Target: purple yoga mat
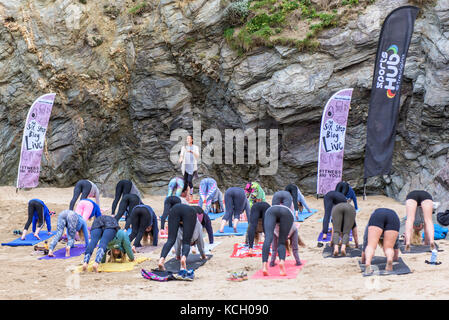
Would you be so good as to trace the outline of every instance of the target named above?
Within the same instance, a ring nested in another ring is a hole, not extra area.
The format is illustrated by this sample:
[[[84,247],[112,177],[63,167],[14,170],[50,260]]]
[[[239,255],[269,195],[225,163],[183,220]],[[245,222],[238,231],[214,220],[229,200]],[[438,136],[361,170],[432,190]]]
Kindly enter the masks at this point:
[[[54,252],[55,257],[51,257],[47,256],[47,255],[38,259],[39,260],[44,260],[63,259],[67,259],[80,256],[80,255],[84,253],[86,248],[85,245],[76,244],[75,247],[71,248],[70,253],[70,257],[65,257],[65,247],[58,250]]]
[[[331,228],[328,230],[327,237],[326,239],[323,239],[323,234],[322,232],[320,233],[317,241],[320,242],[330,242],[331,238],[332,230]],[[353,241],[352,234],[352,229],[350,232],[350,239],[348,240]]]

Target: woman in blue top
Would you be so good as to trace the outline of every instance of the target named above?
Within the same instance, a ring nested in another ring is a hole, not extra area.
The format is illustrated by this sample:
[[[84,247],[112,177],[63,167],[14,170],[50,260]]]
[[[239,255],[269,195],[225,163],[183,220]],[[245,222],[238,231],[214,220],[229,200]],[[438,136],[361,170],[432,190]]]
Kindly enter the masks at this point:
[[[357,212],[358,208],[356,195],[354,191],[348,183],[344,181],[342,181],[338,183],[335,189],[335,191],[343,193],[346,197],[347,200],[352,200],[354,204],[354,207]]]
[[[74,247],[75,239],[76,232],[79,232],[80,239],[84,238],[86,247],[88,246],[89,242],[89,235],[86,222],[83,217],[79,215],[75,212],[71,210],[64,210],[58,215],[57,228],[56,234],[53,238],[52,242],[50,243],[48,256],[54,257],[53,251],[58,242],[62,237],[65,228],[67,228],[67,237],[68,241],[66,247],[66,257],[70,257],[70,249]]]
[[[32,222],[33,224],[32,229],[36,238],[40,240],[39,233],[42,228],[44,223],[44,218],[47,225],[48,234],[52,233],[51,232],[51,221],[50,212],[48,208],[42,200],[36,199],[31,199],[28,203],[28,219],[25,225],[22,235],[21,239],[24,240],[29,227]],[[36,219],[38,224],[36,229]]]

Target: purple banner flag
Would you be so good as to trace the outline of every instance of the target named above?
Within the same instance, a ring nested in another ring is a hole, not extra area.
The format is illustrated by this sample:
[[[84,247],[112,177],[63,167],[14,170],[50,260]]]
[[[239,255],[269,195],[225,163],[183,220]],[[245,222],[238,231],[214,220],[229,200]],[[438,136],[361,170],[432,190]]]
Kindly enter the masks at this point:
[[[324,108],[321,125],[318,162],[317,183],[317,194],[325,194],[330,191],[335,189],[336,185],[342,180],[343,161],[346,129],[348,114],[352,96],[353,89],[343,89],[334,94],[329,100]]]
[[[38,185],[40,170],[40,165],[45,141],[45,137],[49,120],[56,93],[50,93],[42,96],[35,100],[28,113],[25,125],[22,143],[17,181],[17,188],[32,188]]]

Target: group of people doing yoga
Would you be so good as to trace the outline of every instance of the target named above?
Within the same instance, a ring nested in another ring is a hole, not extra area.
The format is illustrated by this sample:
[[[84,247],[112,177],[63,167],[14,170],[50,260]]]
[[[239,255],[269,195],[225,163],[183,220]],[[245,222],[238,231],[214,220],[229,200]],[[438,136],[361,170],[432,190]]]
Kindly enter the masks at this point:
[[[323,220],[323,227],[322,229],[323,239],[327,237],[329,222],[332,218],[333,229],[332,227],[331,245],[334,249],[333,254],[336,257],[339,253],[339,246],[341,245],[341,255],[346,255],[346,246],[348,245],[351,231],[354,238],[355,248],[359,247],[357,231],[356,216],[357,203],[354,192],[347,182],[340,182],[337,186],[335,190],[328,192],[323,198],[325,212]],[[395,211],[388,208],[377,208],[371,214],[367,225],[364,231],[362,251],[362,263],[365,264],[365,273],[369,274],[373,272],[371,264],[377,245],[381,246],[387,259],[386,267],[386,271],[393,271],[393,262],[398,261],[399,257],[399,243],[400,219],[398,215]],[[428,192],[421,190],[414,190],[409,193],[406,198],[406,218],[404,238],[405,252],[410,252],[413,241],[412,233],[419,239],[417,244],[421,244],[421,237],[419,233],[423,229],[425,230],[424,239],[424,244],[429,245],[431,250],[435,249],[434,236],[434,227],[432,216],[434,206],[432,197]],[[423,216],[417,224],[415,221],[417,212],[421,211]],[[354,206],[349,203],[352,199]]]
[[[230,187],[223,194],[214,179],[209,177],[202,179],[199,186],[199,200],[197,206],[189,205],[187,197],[192,195],[193,186],[187,185],[182,177],[176,177],[170,180],[161,220],[160,230],[165,230],[168,223],[168,233],[167,240],[162,249],[158,265],[163,271],[165,260],[173,246],[176,258],[180,260],[182,271],[186,272],[186,261],[191,246],[196,245],[202,259],[206,259],[202,229],[206,229],[210,244],[214,241],[211,220],[207,213],[216,212],[225,212],[218,232],[223,232],[227,223],[236,233],[241,214],[245,211],[248,221],[247,238],[250,254],[263,232],[262,261],[263,274],[268,275],[268,259],[271,247],[272,254],[270,265],[274,267],[276,256],[279,256],[280,275],[285,275],[285,259],[287,249],[291,252],[297,265],[301,265],[297,246],[304,246],[294,221],[303,210],[311,211],[298,187],[293,184],[286,185],[285,190],[276,192],[273,196],[271,205],[266,202],[265,193],[258,182],[250,182],[244,188]],[[105,262],[108,253],[112,261],[128,259],[132,261],[137,248],[142,246],[142,239],[147,243],[149,238],[153,246],[157,246],[159,233],[158,218],[152,208],[142,202],[141,193],[131,180],[122,180],[117,183],[115,195],[112,205],[112,215],[103,216],[99,204],[99,188],[89,180],[81,180],[75,185],[73,197],[67,209],[58,214],[56,233],[50,244],[48,255],[53,256],[56,245],[63,237],[66,229],[66,256],[70,256],[70,249],[74,247],[75,240],[85,241],[85,248],[83,270],[86,270],[94,249],[98,246],[93,269],[97,271],[99,263]],[[332,220],[331,244],[334,256],[345,255],[352,230],[355,247],[359,247],[356,219],[357,203],[355,192],[347,182],[341,181],[334,190],[324,195],[323,239],[327,238],[330,220]],[[366,266],[366,272],[370,272],[371,263],[377,244],[381,245],[387,258],[387,272],[392,270],[393,262],[398,260],[399,235],[400,221],[396,212],[387,208],[377,208],[371,215],[364,232],[362,254],[362,261]],[[432,221],[433,201],[432,196],[425,191],[415,190],[408,194],[406,200],[405,251],[409,251],[413,235],[425,228],[425,243],[434,248],[434,229]],[[46,222],[48,232],[51,232],[51,212],[41,199],[31,199],[28,204],[28,218],[21,238],[24,239],[32,222],[34,236],[39,239],[39,233]],[[185,168],[188,177],[197,171],[187,161]],[[415,224],[415,215],[419,208],[422,212],[422,223]],[[185,149],[182,163],[190,152],[195,158],[195,149]],[[121,230],[119,222],[125,215],[125,226]],[[86,222],[95,218],[89,232]]]

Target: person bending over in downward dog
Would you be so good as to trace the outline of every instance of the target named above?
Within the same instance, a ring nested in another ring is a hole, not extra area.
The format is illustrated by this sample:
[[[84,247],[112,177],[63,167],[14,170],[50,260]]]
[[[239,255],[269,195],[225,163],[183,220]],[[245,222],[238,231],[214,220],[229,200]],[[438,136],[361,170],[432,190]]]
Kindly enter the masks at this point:
[[[127,194],[132,194],[136,195],[140,198],[141,198],[141,194],[137,187],[135,185],[131,180],[120,180],[117,184],[116,186],[115,197],[112,204],[112,210],[111,215],[115,215],[115,211],[121,197]]]
[[[302,207],[300,211],[300,209],[298,205],[299,204],[306,209],[308,213],[312,213],[306,202],[304,197],[300,191],[300,189],[294,184],[290,184],[286,186],[285,191],[288,191],[291,195],[293,199],[293,203],[295,211],[295,217],[298,218],[298,214],[302,211]]]
[[[248,222],[247,237],[248,237],[249,255],[253,254],[254,241],[256,240],[256,243],[258,243],[260,234],[259,229],[260,224],[264,233],[265,232],[264,225],[265,216],[266,210],[271,206],[266,202],[256,202],[251,208],[250,218],[249,218]]]
[[[80,200],[76,206],[74,211],[78,214],[82,216],[85,221],[89,221],[91,218],[96,217],[94,218],[101,216],[101,210],[99,206],[93,201],[89,199],[82,199],[84,200]]]
[[[182,177],[175,177],[171,179],[168,185],[168,188],[167,197],[171,196],[175,196],[180,197],[182,193],[184,186],[184,181]]]
[[[40,240],[39,234],[44,224],[44,219],[47,226],[47,230],[49,235],[51,232],[51,221],[50,212],[48,208],[42,200],[38,199],[31,199],[28,203],[28,219],[25,224],[23,232],[20,240],[24,240],[28,230],[31,223],[33,224],[32,229],[36,238]],[[36,221],[38,224],[36,229]]]
[[[276,224],[279,224],[278,251],[279,259],[280,275],[285,277],[286,273],[285,268],[286,248],[285,244],[287,241],[289,233],[293,225],[294,220],[293,207],[293,201],[291,195],[286,191],[278,191],[273,196],[272,205],[265,213],[264,227],[265,233],[265,237],[262,250],[263,275],[268,276],[268,260],[271,244],[273,241]]]
[[[209,213],[212,206],[212,203],[219,201],[219,197],[221,193],[219,189],[216,181],[212,178],[205,178],[201,180],[199,188],[199,200],[198,204],[202,209],[205,202],[206,207],[204,212]]]
[[[98,243],[99,243],[96,255],[95,261],[92,267],[95,272],[97,272],[99,263],[101,263],[104,257],[107,250],[108,243],[113,240],[117,233],[120,228],[117,221],[114,217],[107,215],[109,216],[101,216],[96,218],[93,223],[91,229],[91,239],[85,251],[84,258],[83,271],[87,270],[89,261],[94,250]]]
[[[95,198],[95,202],[99,205],[100,205],[100,193],[98,187],[92,182],[88,180],[81,180],[76,183],[74,190],[73,198],[72,199],[69,206],[69,210],[73,210],[73,209],[78,198],[81,195],[80,199]]]
[[[285,242],[286,247],[286,251],[288,251],[294,256],[297,266],[303,265],[302,264],[299,257],[298,250],[299,245],[305,248],[305,244],[300,237],[298,229],[294,223],[293,223],[291,228],[288,234],[286,244]],[[270,265],[272,267],[276,266],[275,262],[278,249],[279,230],[279,226],[280,225],[276,224],[272,245],[272,253]]]
[[[323,221],[323,227],[322,229],[323,239],[327,239],[327,235],[329,224],[331,217],[332,209],[336,204],[341,203],[346,203],[347,201],[346,197],[342,193],[335,191],[330,191],[323,197],[325,211]]]
[[[234,217],[233,226],[234,232],[237,232],[237,227],[240,216],[244,210],[249,220],[250,216],[250,208],[248,199],[246,198],[244,189],[237,187],[231,187],[226,190],[225,195],[225,202],[226,212],[222,219],[220,230],[221,234],[222,233],[227,222],[230,222]]]
[[[214,242],[213,231],[212,225],[210,217],[206,214],[204,212],[202,208],[198,206],[192,206],[194,209],[197,215],[197,217],[199,221],[203,228],[205,228],[208,234],[209,242],[211,244]]]
[[[143,204],[140,198],[140,197],[135,194],[126,194],[121,199],[117,214],[116,213],[115,219],[119,222],[124,213],[127,212],[125,221],[125,225],[124,230],[128,230],[131,224],[131,214],[133,210],[137,205],[141,205]]]
[[[406,200],[406,212],[407,218],[405,226],[405,251],[410,251],[411,236],[415,218],[415,215],[418,207],[422,208],[424,220],[425,240],[425,244],[430,245],[431,250],[435,249],[434,236],[434,227],[432,218],[433,206],[433,201],[432,197],[428,192],[421,190],[414,190],[407,195]]]
[[[358,210],[357,200],[356,195],[354,191],[351,187],[347,182],[346,182],[343,181],[338,183],[335,189],[335,191],[340,192],[345,195],[345,196],[348,201],[352,200],[356,211]]]
[[[251,187],[251,192],[248,199],[249,201],[250,206],[251,208],[253,204],[259,202],[264,202],[266,201],[265,194],[264,190],[262,188],[259,183],[255,182],[252,182]]]
[[[198,219],[196,219],[195,227],[190,239],[190,246],[196,246],[197,247],[201,257],[203,260],[207,259],[205,252],[205,247],[203,237],[203,227]],[[174,244],[176,259],[181,261],[181,251],[184,258],[184,240],[183,236],[184,228],[182,222],[179,226],[175,246]],[[180,265],[181,267],[180,274],[183,279],[187,273],[186,267],[186,263]],[[187,259],[187,255],[185,255],[186,259]]]
[[[194,208],[188,205],[178,203],[171,208],[168,218],[168,235],[167,240],[162,249],[158,266],[160,270],[165,270],[165,259],[173,246],[177,240],[178,230],[182,225],[183,230],[182,239],[182,255],[180,259],[181,267],[182,270],[186,270],[186,260],[189,253],[192,238],[198,219]]]
[[[393,261],[398,261],[399,253],[398,249],[399,245],[398,239],[400,226],[400,220],[395,211],[385,208],[377,208],[371,215],[367,226],[365,230],[362,255],[362,264],[366,264],[365,273],[368,274],[372,273],[371,266],[371,262],[374,255],[377,244],[381,245],[387,258],[386,271],[393,271]]]
[[[70,249],[74,246],[76,233],[78,232],[81,240],[84,238],[86,248],[89,244],[89,235],[86,222],[82,216],[71,210],[64,210],[58,215],[56,235],[53,238],[51,243],[50,243],[48,256],[54,257],[53,251],[59,241],[62,238],[65,227],[67,230],[67,237],[68,241],[66,247],[66,257],[70,257]]]
[[[177,204],[181,203],[182,202],[180,197],[174,196],[168,196],[170,197],[166,197],[164,201],[164,208],[163,213],[161,217],[161,230],[164,230],[165,228],[165,222],[167,219],[171,211],[171,208]]]
[[[157,220],[157,217],[151,207],[147,205],[136,205],[131,214],[131,226],[132,230],[129,236],[130,243],[134,240],[133,248],[142,247],[141,243],[142,237],[146,243],[148,236],[152,237],[152,245],[157,247],[158,241],[158,236],[159,232]]]
[[[134,261],[134,253],[136,253],[135,248],[132,248],[130,243],[128,234],[123,230],[118,230],[114,238],[107,244],[108,253],[110,257],[108,262],[116,262],[120,260],[120,262],[126,262],[126,257],[127,255],[130,261]],[[103,258],[102,263],[106,262],[106,254]]]
[[[355,219],[356,213],[355,209],[351,204],[347,203],[338,203],[333,207],[332,212],[333,227],[332,232],[332,239],[331,244],[334,248],[333,255],[338,256],[339,251],[339,247],[340,237],[342,238],[341,253],[342,256],[346,256],[346,248],[349,243],[350,232],[353,228],[355,224]],[[358,247],[358,244],[355,246]]]

